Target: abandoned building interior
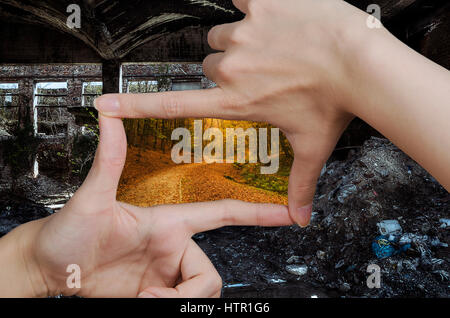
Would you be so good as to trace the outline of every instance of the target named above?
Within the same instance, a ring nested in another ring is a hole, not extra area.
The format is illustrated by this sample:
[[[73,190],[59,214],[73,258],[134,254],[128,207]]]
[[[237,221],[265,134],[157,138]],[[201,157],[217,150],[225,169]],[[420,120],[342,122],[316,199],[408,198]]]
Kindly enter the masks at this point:
[[[98,64],[60,64],[56,65],[10,65],[1,67],[1,72],[5,74],[4,81],[0,85],[0,99],[3,105],[2,110],[2,127],[0,138],[4,141],[13,140],[15,128],[29,125],[33,135],[39,144],[31,159],[27,175],[37,179],[42,174],[61,174],[72,172],[68,170],[72,156],[73,148],[78,136],[83,136],[87,138],[96,139],[96,111],[93,105],[94,99],[102,94],[103,90],[102,65]],[[204,89],[215,85],[202,74],[200,63],[171,63],[167,64],[149,63],[123,63],[120,69],[120,91],[128,93],[147,93],[167,90]],[[8,188],[13,184],[11,168],[5,165],[2,174],[2,183]],[[61,206],[68,197],[62,195],[61,202],[56,205],[50,204],[52,208]],[[92,160],[92,155],[87,157],[83,161]],[[85,169],[82,162],[79,169]]]
[[[77,171],[81,181],[88,161],[94,159],[87,151],[97,138],[96,121],[97,112],[93,106],[94,98],[107,93],[143,93],[170,90],[205,89],[215,86],[202,72],[202,61],[212,51],[207,42],[207,33],[212,26],[242,19],[243,15],[235,8],[230,0],[175,0],[171,1],[119,0],[0,0],[0,193],[13,193],[50,209],[58,209],[64,205],[76,189],[77,183],[70,183],[60,176]],[[364,10],[373,2],[381,6],[383,24],[401,40],[422,54],[450,70],[450,3],[446,0],[354,0],[349,2]],[[378,133],[358,121],[350,128],[340,146],[349,146],[357,140],[359,145]],[[73,2],[80,6],[82,14],[81,28],[69,28],[66,22],[69,15],[67,9]],[[301,291],[291,286],[282,291],[275,289],[269,293],[257,292],[259,296],[288,295],[306,295],[309,287]],[[13,153],[11,148],[23,155],[26,150],[17,148],[17,140],[29,142],[32,151],[26,151],[29,157],[24,159]],[[266,279],[262,276],[265,283],[276,284],[280,277]],[[229,295],[255,295],[244,290]],[[86,154],[82,159],[77,158],[76,151]],[[344,292],[341,284],[335,288],[340,293]],[[446,293],[436,287],[435,294]]]

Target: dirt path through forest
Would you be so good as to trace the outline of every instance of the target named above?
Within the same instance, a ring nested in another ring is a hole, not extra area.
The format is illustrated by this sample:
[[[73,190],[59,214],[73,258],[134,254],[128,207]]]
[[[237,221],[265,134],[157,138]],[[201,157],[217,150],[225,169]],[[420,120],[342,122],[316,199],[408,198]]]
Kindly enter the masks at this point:
[[[259,202],[287,204],[287,197],[278,194],[246,185],[232,180],[241,180],[238,172],[234,169],[232,164],[187,164],[177,165],[173,163],[169,155],[147,150],[139,150],[135,148],[130,148],[118,192],[118,200],[142,207],[163,204],[171,204],[219,200],[227,198],[252,202]]]

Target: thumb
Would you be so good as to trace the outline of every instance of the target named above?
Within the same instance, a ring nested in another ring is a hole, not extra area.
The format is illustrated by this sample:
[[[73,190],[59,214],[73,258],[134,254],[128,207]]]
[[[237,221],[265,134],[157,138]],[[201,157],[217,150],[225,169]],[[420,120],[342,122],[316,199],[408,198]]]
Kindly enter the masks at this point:
[[[139,294],[137,298],[191,298],[220,297],[221,293],[222,283],[220,276],[214,266],[209,259],[195,242],[191,240],[183,255],[180,266],[180,277],[182,282],[173,288],[159,287],[149,287]]]
[[[163,287],[148,287],[138,295],[138,298],[217,298],[221,296],[221,289],[222,285],[221,280],[215,277],[220,277],[216,270],[211,265],[212,268],[209,272],[203,273],[188,279],[177,286],[173,288]],[[199,265],[194,263],[189,266],[197,266]],[[197,261],[201,263],[202,259]],[[191,260],[191,262],[195,262],[195,260]]]
[[[286,136],[293,148],[294,152],[294,160],[289,179],[288,194],[289,212],[291,219],[299,225],[305,227],[309,225],[312,213],[314,194],[315,194],[317,181],[323,168],[332,152],[340,134],[328,135],[311,134],[295,135],[291,135],[287,134]]]
[[[155,292],[152,293],[148,290],[146,290],[140,293],[137,297],[140,298],[172,298],[174,297],[166,296],[161,296],[161,297],[158,295],[165,294],[166,294],[166,290],[170,288],[167,288],[159,287],[158,286],[156,294]]]
[[[183,295],[180,295],[178,291],[174,288],[156,287],[151,287],[153,288],[148,288],[144,291],[139,294],[137,298],[183,298]]]
[[[311,163],[296,157],[294,160],[289,179],[288,193],[289,209],[289,213],[294,222],[303,227],[306,227],[310,222],[312,211],[312,205],[318,177],[322,168],[319,163],[315,166],[311,166]]]
[[[198,276],[174,288],[158,287],[150,287],[145,290],[138,295],[138,298],[220,298],[221,294],[221,286],[212,290],[208,290],[208,286],[215,286],[208,282],[205,276]]]
[[[100,114],[99,115],[100,139],[93,165],[85,181],[80,189],[80,191],[89,195],[95,195],[98,200],[98,194],[107,195],[109,199],[115,199],[116,192],[125,162],[126,158],[127,146],[126,136],[123,124],[121,119],[105,117]]]

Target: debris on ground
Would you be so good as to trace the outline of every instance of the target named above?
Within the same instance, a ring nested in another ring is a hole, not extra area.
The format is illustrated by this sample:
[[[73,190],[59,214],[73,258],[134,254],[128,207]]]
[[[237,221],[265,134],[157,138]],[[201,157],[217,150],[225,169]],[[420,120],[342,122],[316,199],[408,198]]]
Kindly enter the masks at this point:
[[[439,227],[444,228],[450,227],[450,219],[447,219],[443,218],[439,220],[441,222],[441,226]]]
[[[371,138],[357,151],[351,151],[346,160],[329,162],[318,183],[311,225],[305,229],[295,226],[276,228],[246,227],[228,227],[195,235],[194,239],[211,259],[224,281],[224,296],[230,297],[446,297],[450,295],[449,275],[450,269],[448,220],[450,208],[450,195],[438,182],[416,163],[387,140],[378,138]],[[0,197],[0,235],[21,223],[49,215],[52,211],[42,206],[3,193]],[[386,231],[388,242],[396,248],[410,245],[400,253],[383,258],[377,258],[372,249],[372,244],[380,235],[381,228]],[[381,278],[380,289],[367,287],[368,265],[379,265]]]
[[[376,238],[375,239],[372,244],[372,249],[377,258],[381,259],[389,257],[400,254],[408,250],[411,246],[411,244],[407,243],[397,247],[397,242],[394,236],[381,235]]]
[[[308,267],[305,265],[289,265],[287,266],[286,267],[286,271],[291,274],[299,276],[302,276],[308,273]]]
[[[255,295],[273,296],[270,278],[279,278],[288,282],[277,287],[291,289],[295,286],[332,297],[450,297],[450,287],[448,281],[450,232],[442,219],[448,218],[450,207],[450,195],[438,182],[416,163],[386,139],[372,138],[366,142],[360,150],[351,152],[346,160],[328,163],[326,171],[319,180],[311,225],[303,229],[297,226],[271,229],[247,227],[226,228],[208,232],[194,237],[216,265],[224,281],[228,283],[246,283],[253,286]],[[397,249],[402,248],[401,252],[382,259],[377,258],[372,249],[372,244],[381,233],[379,223]],[[377,264],[381,270],[381,288],[368,289],[367,282],[368,276],[367,269],[370,264]],[[300,277],[286,273],[286,266],[291,265],[287,260],[296,264],[305,264],[308,268],[308,272]],[[232,296],[239,293],[228,291],[226,295]]]
[[[398,221],[399,220],[384,220],[378,223],[377,222],[377,226],[381,235],[388,236],[394,236],[399,235],[402,233],[402,229]]]

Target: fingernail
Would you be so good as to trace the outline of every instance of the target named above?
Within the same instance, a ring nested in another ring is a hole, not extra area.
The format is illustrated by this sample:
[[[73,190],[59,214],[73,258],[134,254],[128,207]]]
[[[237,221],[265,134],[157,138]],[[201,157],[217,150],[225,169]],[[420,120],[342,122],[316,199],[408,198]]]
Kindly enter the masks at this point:
[[[298,222],[301,227],[307,227],[310,223],[312,211],[312,204],[306,206],[298,208],[297,209]]]
[[[157,298],[156,296],[147,292],[143,292],[139,294],[138,297],[139,298]]]
[[[94,100],[94,107],[101,113],[105,115],[116,115],[120,109],[120,105],[119,100],[116,95],[104,95]]]

